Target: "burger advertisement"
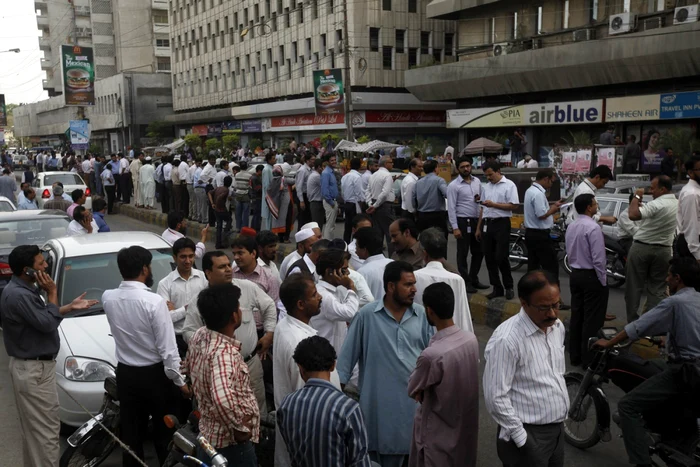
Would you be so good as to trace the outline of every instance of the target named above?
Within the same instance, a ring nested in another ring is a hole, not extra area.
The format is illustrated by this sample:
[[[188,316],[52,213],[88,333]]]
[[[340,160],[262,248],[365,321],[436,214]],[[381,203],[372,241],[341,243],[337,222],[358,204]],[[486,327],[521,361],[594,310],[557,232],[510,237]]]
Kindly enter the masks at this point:
[[[313,72],[315,102],[316,114],[318,115],[339,114],[344,112],[344,92],[341,69],[329,69],[325,70],[317,70]]]
[[[62,45],[62,59],[65,105],[72,106],[89,106],[94,105],[94,85],[95,77],[94,70],[93,49],[89,47],[66,45]]]

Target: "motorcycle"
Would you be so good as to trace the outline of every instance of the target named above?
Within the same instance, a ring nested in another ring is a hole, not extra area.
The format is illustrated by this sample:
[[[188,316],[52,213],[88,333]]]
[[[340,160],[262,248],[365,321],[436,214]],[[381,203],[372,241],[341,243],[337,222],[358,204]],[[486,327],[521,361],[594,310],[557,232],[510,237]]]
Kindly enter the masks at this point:
[[[527,264],[528,258],[527,247],[525,241],[525,229],[522,228],[511,231],[509,245],[509,262],[511,271],[515,271]],[[565,234],[566,230],[565,221],[565,216],[562,214],[554,224],[550,232],[550,239],[554,242],[558,260],[563,264],[566,255],[565,242]]]
[[[602,441],[607,442],[611,440],[610,425],[611,418],[619,425],[619,417],[616,413],[611,416],[610,406],[602,385],[611,382],[627,393],[651,377],[662,372],[664,368],[656,362],[643,359],[625,350],[632,344],[628,342],[608,349],[598,349],[585,373],[569,372],[564,376],[570,399],[570,406],[567,420],[564,423],[564,434],[566,442],[580,449],[587,449]],[[644,415],[645,424],[650,434],[650,453],[657,456],[665,462],[667,466],[680,467],[700,466],[700,453],[697,446],[700,439],[697,424],[697,414],[687,414],[685,408],[690,406],[686,400],[677,400]],[[602,328],[599,337],[609,339],[618,333],[616,328]],[[660,344],[660,338],[644,338],[654,344]],[[679,420],[669,420],[669,414],[679,414]],[[598,338],[590,338],[589,346],[593,345]]]
[[[169,447],[169,453],[162,467],[172,467],[178,465],[204,467],[228,467],[228,462],[224,456],[217,452],[205,437],[198,431],[199,418],[199,414],[196,410],[190,413],[186,423],[181,425],[178,420],[174,415],[165,415],[164,420],[165,424],[170,428],[177,428]],[[202,448],[211,460],[211,465],[204,463],[197,458],[197,450],[198,446]]]
[[[626,267],[627,253],[624,247],[616,240],[604,234],[606,255],[606,263],[607,285],[611,288],[619,288],[626,282]],[[571,274],[571,269],[569,262],[568,255],[565,254],[563,261],[564,268],[568,274]]]
[[[120,414],[116,378],[109,377],[104,381],[105,394],[100,412],[77,429],[67,440],[68,446],[60,458],[60,467],[79,466],[88,466],[93,467],[99,465],[107,459],[118,443],[104,428],[105,427],[118,437]]]

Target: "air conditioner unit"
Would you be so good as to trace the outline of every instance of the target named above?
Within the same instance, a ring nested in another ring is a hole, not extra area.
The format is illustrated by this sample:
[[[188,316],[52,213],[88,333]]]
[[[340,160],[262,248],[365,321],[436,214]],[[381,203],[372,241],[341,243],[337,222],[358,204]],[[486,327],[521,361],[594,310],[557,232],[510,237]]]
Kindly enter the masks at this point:
[[[696,4],[682,7],[675,8],[674,19],[674,25],[689,23],[698,21],[700,5]]]
[[[508,54],[510,50],[510,44],[506,42],[502,43],[498,43],[493,45],[493,56],[499,56]]]
[[[653,18],[648,18],[643,21],[642,28],[645,31],[649,30],[662,28],[664,25],[664,18],[662,17],[657,17]]]
[[[573,31],[573,41],[575,42],[595,40],[595,29],[590,28],[588,29],[581,29]]]
[[[614,35],[618,34],[627,33],[634,30],[636,26],[636,15],[626,12],[610,16],[609,24],[609,35]]]

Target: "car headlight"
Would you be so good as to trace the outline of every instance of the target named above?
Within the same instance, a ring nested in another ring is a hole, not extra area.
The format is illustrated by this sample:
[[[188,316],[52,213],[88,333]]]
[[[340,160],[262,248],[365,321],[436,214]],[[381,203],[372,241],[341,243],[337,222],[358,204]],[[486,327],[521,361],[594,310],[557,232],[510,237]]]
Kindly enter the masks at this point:
[[[115,369],[108,363],[102,361],[85,358],[75,357],[69,357],[65,359],[64,375],[68,380],[84,382],[98,382],[103,381],[108,377],[115,377]]]

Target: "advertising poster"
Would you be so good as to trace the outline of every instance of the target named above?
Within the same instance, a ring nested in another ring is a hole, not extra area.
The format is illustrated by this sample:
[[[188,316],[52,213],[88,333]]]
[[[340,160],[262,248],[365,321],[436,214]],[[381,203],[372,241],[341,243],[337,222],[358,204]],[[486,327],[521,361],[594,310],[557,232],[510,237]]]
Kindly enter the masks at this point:
[[[660,170],[661,162],[666,155],[661,146],[661,135],[658,129],[653,128],[646,131],[643,135],[641,143],[642,150],[641,167],[640,166],[642,172],[659,172]]]
[[[83,150],[88,148],[89,139],[88,120],[71,120],[69,126],[70,136],[72,148],[76,150]]]
[[[5,98],[4,94],[0,94],[0,126],[7,126],[7,118],[6,107]]]
[[[344,112],[344,92],[342,76],[342,69],[327,69],[325,70],[317,70],[313,72],[314,92],[316,114],[320,115],[339,114]]]
[[[609,167],[614,174],[615,170],[615,148],[598,148],[597,151],[597,166],[605,165]]]
[[[579,150],[576,154],[575,172],[580,173],[586,173],[590,171],[591,164],[592,150]]]
[[[564,152],[562,155],[562,172],[566,174],[572,174],[576,172],[576,162],[577,152]]]
[[[91,106],[95,104],[94,86],[95,76],[93,53],[93,49],[89,47],[66,45],[61,45],[62,55],[62,63],[65,103],[68,106]]]

